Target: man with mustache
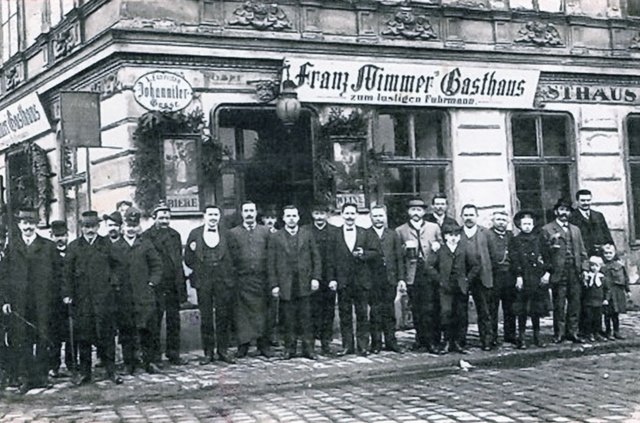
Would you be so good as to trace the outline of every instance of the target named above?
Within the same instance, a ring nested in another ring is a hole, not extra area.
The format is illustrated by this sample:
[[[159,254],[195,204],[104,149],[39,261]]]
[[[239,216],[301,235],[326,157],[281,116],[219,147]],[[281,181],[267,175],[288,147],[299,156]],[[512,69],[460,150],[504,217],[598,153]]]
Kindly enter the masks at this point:
[[[121,212],[115,211],[108,215],[106,214],[103,215],[103,220],[105,223],[109,240],[113,243],[117,242],[122,236],[121,231],[122,224],[123,222]]]
[[[256,204],[251,201],[245,201],[241,206],[241,214],[243,223],[229,231],[229,248],[238,280],[237,291],[238,295],[236,311],[236,333],[238,341],[237,358],[246,357],[251,342],[256,341],[260,354],[268,358],[272,357],[270,346],[270,335],[267,320],[269,299],[271,295],[267,268],[268,240],[271,233],[269,228],[262,225],[257,225],[257,213]]]
[[[171,215],[171,209],[162,201],[152,212],[154,222],[153,226],[143,233],[143,237],[147,238],[154,246],[162,259],[162,277],[160,285],[156,288],[156,318],[153,330],[154,344],[154,349],[159,355],[153,358],[156,364],[161,363],[161,347],[160,336],[162,319],[166,315],[166,357],[172,365],[181,365],[186,363],[180,358],[180,304],[187,301],[185,277],[182,262],[182,243],[179,232],[170,227]]]
[[[3,313],[9,317],[9,338],[13,348],[14,367],[20,384],[20,392],[25,393],[30,389],[50,386],[47,379],[48,365],[48,345],[50,337],[51,301],[52,286],[59,285],[62,275],[59,257],[54,243],[36,234],[36,225],[39,220],[37,211],[30,209],[21,209],[16,217],[20,233],[9,242],[1,268],[0,281],[0,291]],[[30,322],[35,326],[27,325],[23,319]]]
[[[541,236],[543,240],[542,251],[544,262],[549,264],[552,270],[543,275],[544,283],[550,283],[552,292],[553,302],[554,342],[559,343],[566,339],[580,344],[583,340],[577,335],[580,312],[581,290],[581,271],[586,268],[588,257],[579,227],[569,223],[571,211],[571,202],[560,198],[553,208],[556,219],[542,227]]]
[[[442,228],[444,224],[453,225],[453,226],[457,225],[456,220],[451,217],[447,214],[448,204],[448,200],[445,194],[441,193],[437,193],[432,199],[432,205],[431,203],[432,212],[425,215],[424,219],[429,222],[435,223]]]
[[[438,282],[429,276],[425,264],[430,254],[438,250],[442,241],[440,227],[435,223],[423,221],[427,206],[422,199],[416,198],[409,201],[407,205],[408,222],[395,229],[402,243],[404,274],[410,300],[414,326],[416,333],[413,349],[417,351],[426,351],[430,353],[437,353],[440,341],[439,290]]]
[[[219,225],[221,217],[221,209],[214,205],[206,205],[203,210],[204,224],[192,230],[188,237],[184,255],[185,264],[194,272],[189,277],[191,287],[196,289],[201,320],[201,338],[204,351],[204,356],[199,364],[204,365],[214,362],[217,349],[217,355],[220,360],[229,364],[235,363],[235,359],[227,351],[237,298],[236,287],[236,279],[233,268],[233,264],[228,247],[228,234],[221,231]]]

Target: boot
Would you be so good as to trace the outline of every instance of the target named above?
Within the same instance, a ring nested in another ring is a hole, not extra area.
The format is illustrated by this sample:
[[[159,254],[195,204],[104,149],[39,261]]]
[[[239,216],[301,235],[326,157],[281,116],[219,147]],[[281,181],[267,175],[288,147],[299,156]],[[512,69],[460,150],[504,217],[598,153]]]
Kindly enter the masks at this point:
[[[534,331],[533,340],[534,345],[535,345],[540,348],[542,348],[546,347],[546,345],[542,340],[540,336],[539,331]]]
[[[526,349],[527,347],[525,340],[525,337],[524,332],[520,332],[518,338],[516,342],[516,348],[519,349]]]

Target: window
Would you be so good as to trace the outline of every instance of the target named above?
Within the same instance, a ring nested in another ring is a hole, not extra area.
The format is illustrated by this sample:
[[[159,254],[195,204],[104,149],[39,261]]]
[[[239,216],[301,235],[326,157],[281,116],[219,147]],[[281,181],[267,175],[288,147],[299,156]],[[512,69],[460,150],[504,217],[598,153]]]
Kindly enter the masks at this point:
[[[64,19],[65,15],[73,9],[75,5],[73,0],[49,0],[49,25],[54,28],[60,21]]]
[[[631,214],[632,240],[638,239],[640,235],[640,114],[636,115],[630,115],[627,119],[627,147],[628,169],[628,179],[630,186],[630,195],[631,193],[630,203],[632,206]]]
[[[3,62],[7,61],[10,57],[18,52],[19,46],[18,4],[18,0],[0,0],[0,17],[1,35],[2,57]]]
[[[570,119],[567,115],[559,114],[531,114],[523,113],[513,115],[511,119],[511,127],[513,146],[513,163],[515,174],[517,209],[530,209],[537,210],[546,223],[552,218],[552,208],[559,198],[570,198],[574,167],[574,161],[571,151],[571,132],[569,128]]]
[[[563,0],[511,0],[509,4],[512,9],[523,9],[534,10],[544,12],[562,12],[564,9]]]
[[[451,162],[449,149],[444,137],[445,113],[438,111],[403,112],[390,112],[382,111],[378,113],[374,131],[374,144],[376,152],[382,152],[382,162],[388,174],[379,188],[381,196],[389,211],[389,226],[392,227],[406,220],[405,206],[408,199],[418,196],[429,202],[432,196],[440,192],[446,193],[450,188],[449,178]]]
[[[640,0],[628,0],[627,7],[627,12],[629,16],[633,16],[640,17]]]

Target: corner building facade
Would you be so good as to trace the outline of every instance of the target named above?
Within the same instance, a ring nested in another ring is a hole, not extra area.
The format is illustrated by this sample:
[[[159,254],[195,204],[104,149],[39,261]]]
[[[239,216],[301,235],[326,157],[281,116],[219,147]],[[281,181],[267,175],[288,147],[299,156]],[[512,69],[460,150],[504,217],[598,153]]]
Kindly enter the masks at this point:
[[[522,208],[535,208],[548,220],[548,211],[560,196],[573,197],[579,188],[592,190],[595,209],[604,212],[618,246],[636,262],[640,225],[640,5],[637,0],[490,0],[356,1],[283,0],[278,2],[213,0],[1,0],[2,94],[0,102],[0,165],[7,211],[13,211],[27,200],[41,210],[41,225],[63,217],[75,231],[78,214],[89,205],[103,214],[112,211],[119,200],[134,200],[144,181],[132,172],[132,161],[140,152],[134,143],[134,132],[149,121],[141,118],[150,111],[203,112],[204,126],[199,138],[170,132],[155,135],[159,146],[158,164],[161,193],[175,209],[174,225],[185,236],[198,221],[201,205],[216,202],[231,216],[244,198],[252,198],[259,206],[297,204],[307,216],[312,202],[322,197],[337,205],[355,200],[363,209],[381,201],[388,205],[392,225],[405,219],[403,203],[416,194],[429,201],[435,193],[447,193],[451,211],[457,218],[464,203],[478,204],[484,225],[494,210],[505,207],[512,214]],[[69,147],[60,126],[60,93],[80,91],[98,92],[102,147],[89,149]],[[276,112],[281,81],[293,80],[303,110],[293,125],[285,125]],[[226,152],[223,161],[212,166],[203,142],[215,143]]]

